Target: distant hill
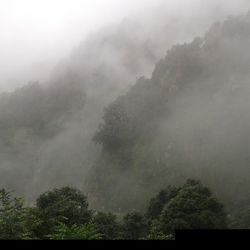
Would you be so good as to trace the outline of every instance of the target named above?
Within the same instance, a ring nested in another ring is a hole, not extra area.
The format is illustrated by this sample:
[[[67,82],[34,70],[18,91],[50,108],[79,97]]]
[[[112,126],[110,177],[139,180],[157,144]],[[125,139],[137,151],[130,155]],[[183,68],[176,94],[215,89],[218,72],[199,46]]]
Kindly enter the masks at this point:
[[[250,39],[250,14],[242,16],[230,17],[224,22],[214,24],[203,38],[195,38],[192,42],[177,45],[168,51],[167,56],[157,64],[151,78],[140,78],[134,86],[127,93],[119,97],[107,108],[99,128],[94,137],[95,142],[102,146],[102,154],[89,173],[88,184],[93,203],[100,208],[116,211],[125,211],[144,208],[145,202],[151,198],[153,194],[170,184],[182,183],[188,178],[192,177],[201,179],[213,189],[217,195],[230,207],[235,203],[250,196],[250,170],[249,166],[250,152],[250,113],[249,109],[250,99],[250,53],[249,49]]]
[[[202,38],[192,39],[197,35],[201,36],[210,23],[227,15],[223,8],[218,8],[216,14],[209,8],[194,12],[191,7],[189,12],[182,5],[181,17],[170,13],[164,4],[141,17],[124,18],[123,22],[106,27],[93,34],[72,51],[71,56],[58,64],[48,82],[35,82],[0,96],[0,181],[2,187],[14,190],[31,201],[39,194],[51,188],[67,185],[75,186],[88,193],[90,197],[91,205],[116,211],[120,210],[143,209],[147,201],[161,188],[170,183],[177,184],[191,175],[203,178],[228,201],[242,193],[243,189],[237,189],[242,182],[248,195],[247,144],[248,120],[247,116],[248,48],[248,16],[231,18],[223,24],[217,24]],[[220,188],[221,178],[223,172],[225,188]],[[234,189],[233,193],[227,194],[228,185]],[[235,171],[236,161],[241,171]],[[210,181],[215,172],[218,178]],[[162,59],[168,50],[167,57]]]

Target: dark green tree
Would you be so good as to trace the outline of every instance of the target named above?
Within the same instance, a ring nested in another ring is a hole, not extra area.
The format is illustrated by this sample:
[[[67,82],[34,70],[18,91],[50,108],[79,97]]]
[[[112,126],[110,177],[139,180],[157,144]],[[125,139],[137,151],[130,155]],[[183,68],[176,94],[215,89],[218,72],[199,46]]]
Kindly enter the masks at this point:
[[[146,215],[147,218],[151,220],[156,219],[159,217],[166,203],[167,203],[173,198],[176,196],[179,190],[179,188],[169,186],[167,189],[160,191],[158,195],[154,198],[150,200]]]
[[[167,234],[171,234],[177,229],[222,229],[227,227],[227,217],[222,204],[217,201],[212,195],[210,190],[202,185],[199,181],[192,180],[188,180],[184,186],[179,190],[175,197],[174,197],[166,203],[162,212],[159,219],[163,233]]]
[[[138,240],[143,238],[147,235],[148,227],[147,221],[145,219],[142,215],[136,212],[132,212],[124,216],[123,220],[122,229],[122,237],[127,240]]]
[[[101,240],[102,238],[102,234],[98,232],[98,231],[95,225],[93,224],[87,224],[80,226],[75,225],[71,226],[68,226],[64,224],[60,224],[55,228],[55,232],[53,234],[49,235],[49,239],[54,240]]]
[[[174,235],[172,234],[167,235],[162,232],[157,226],[152,226],[150,229],[149,233],[148,234],[145,238],[145,240],[174,240]]]
[[[40,226],[40,231],[43,235],[50,234],[58,223],[62,223],[68,226],[79,225],[83,225],[90,222],[92,215],[92,211],[88,209],[88,204],[87,197],[80,191],[74,188],[68,187],[64,187],[62,188],[53,190],[43,194],[37,199],[37,212],[40,218],[43,222]]]
[[[0,190],[0,239],[4,240],[7,239],[11,240],[12,239],[16,240],[25,239],[31,239],[32,237],[32,232],[29,230],[30,228],[28,224],[28,220],[29,216],[28,209],[24,207],[24,203],[22,199],[20,198],[12,197],[10,192],[8,192],[4,189]],[[32,223],[36,223],[35,217],[34,219],[33,217]]]
[[[118,238],[120,234],[120,226],[115,215],[111,213],[107,213],[99,212],[93,217],[93,221],[97,228],[99,232],[103,235],[103,239],[106,240],[113,240]]]

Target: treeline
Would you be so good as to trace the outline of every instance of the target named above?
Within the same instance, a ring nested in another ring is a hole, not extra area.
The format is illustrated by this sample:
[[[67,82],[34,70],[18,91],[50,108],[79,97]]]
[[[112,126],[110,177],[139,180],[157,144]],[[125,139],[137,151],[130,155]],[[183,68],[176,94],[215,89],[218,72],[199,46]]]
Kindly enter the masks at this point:
[[[232,219],[226,212],[222,204],[214,197],[209,189],[202,185],[200,181],[190,179],[182,187],[176,187],[170,186],[157,194],[149,203],[146,212],[143,214],[135,211],[124,215],[120,214],[105,213],[96,211],[89,208],[87,198],[81,191],[71,187],[64,187],[50,191],[40,195],[36,201],[36,205],[32,207],[25,206],[23,199],[12,197],[11,193],[3,189],[0,192],[0,239],[21,239],[25,240],[32,239],[65,240],[67,239],[96,240],[173,240],[175,237],[175,229],[225,229],[230,227],[236,227],[236,218]],[[238,226],[242,226],[242,217],[238,217]],[[250,227],[250,223],[246,226]]]

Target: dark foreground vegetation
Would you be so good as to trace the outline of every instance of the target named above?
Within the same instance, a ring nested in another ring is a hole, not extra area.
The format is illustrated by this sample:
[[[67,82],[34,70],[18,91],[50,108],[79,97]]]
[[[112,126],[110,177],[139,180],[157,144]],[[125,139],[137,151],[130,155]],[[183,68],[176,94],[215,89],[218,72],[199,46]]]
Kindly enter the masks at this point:
[[[124,215],[120,214],[105,213],[92,210],[89,208],[87,198],[81,191],[71,187],[64,187],[47,192],[39,196],[35,206],[26,207],[23,199],[12,197],[11,193],[3,189],[0,192],[0,239],[26,239],[74,240],[175,240],[175,229],[224,229],[250,226],[250,213],[243,213],[239,216],[233,218],[226,213],[222,204],[214,198],[209,189],[203,186],[200,181],[190,179],[182,187],[176,187],[170,186],[157,194],[149,203],[146,212],[143,214],[135,211]]]

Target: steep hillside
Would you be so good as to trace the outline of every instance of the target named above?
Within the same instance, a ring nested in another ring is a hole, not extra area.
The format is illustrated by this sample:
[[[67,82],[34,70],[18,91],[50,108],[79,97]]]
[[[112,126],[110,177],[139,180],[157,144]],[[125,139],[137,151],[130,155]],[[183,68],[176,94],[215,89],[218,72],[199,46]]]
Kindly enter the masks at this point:
[[[0,181],[5,188],[16,190],[18,194],[27,197],[30,201],[40,193],[50,188],[65,185],[72,185],[83,189],[87,172],[99,154],[101,148],[93,143],[92,139],[103,115],[104,108],[114,101],[118,95],[127,91],[141,75],[149,76],[152,72],[154,65],[171,45],[178,41],[189,40],[194,34],[202,33],[204,29],[213,19],[211,13],[207,12],[201,23],[197,22],[201,14],[196,13],[191,19],[188,15],[183,18],[190,28],[185,30],[180,22],[176,22],[176,16],[171,14],[168,8],[163,4],[138,17],[128,17],[118,24],[112,24],[92,34],[78,46],[74,48],[70,57],[60,62],[54,70],[49,82],[32,83],[14,91],[0,96],[0,132],[1,136],[0,145],[1,152],[0,163]]]
[[[114,202],[118,196],[117,207],[130,211],[132,203],[139,208],[156,192],[171,179],[173,183],[180,182],[191,173],[185,165],[197,166],[205,160],[195,151],[196,140],[191,136],[200,133],[199,140],[206,141],[205,134],[214,144],[213,137],[201,131],[217,129],[215,120],[230,92],[225,82],[247,81],[247,72],[242,65],[248,57],[247,46],[248,25],[245,20],[232,19],[223,32],[220,26],[216,26],[202,39],[189,43],[195,35],[202,35],[205,29],[216,19],[222,19],[229,13],[240,13],[244,5],[236,8],[234,3],[220,4],[208,2],[202,7],[194,0],[192,4],[168,7],[166,1],[140,16],[124,18],[123,22],[105,27],[90,36],[72,51],[71,56],[58,64],[48,82],[33,83],[9,93],[1,94],[0,99],[0,181],[4,188],[15,190],[20,195],[31,201],[40,193],[52,188],[67,185],[75,186],[89,193],[93,201],[97,198],[100,205],[107,195],[108,207],[113,208],[113,201],[110,197],[114,187],[118,186],[114,195]],[[210,118],[213,122],[202,123],[203,106],[208,109],[211,103],[201,105],[200,100],[209,102],[207,91],[216,92],[218,105],[205,112],[216,109],[215,117]],[[154,66],[172,45],[183,41],[187,44],[176,46],[168,52],[166,59],[160,61],[150,79]],[[214,147],[208,144],[206,153],[209,160]],[[97,133],[103,114],[105,122]],[[122,195],[126,186],[131,186],[131,190]],[[180,171],[174,172],[173,165],[179,165]],[[143,194],[145,187],[150,189],[145,198]],[[195,110],[196,117],[190,115],[191,110]],[[193,162],[186,159],[187,155],[192,156]],[[227,115],[226,119],[236,118],[236,116]],[[226,143],[222,139],[221,148]],[[166,171],[171,178],[166,179]],[[230,33],[237,38],[231,39]],[[238,89],[236,84],[231,88]],[[181,17],[175,13],[183,13]],[[226,91],[222,98],[219,96]],[[229,119],[228,124],[233,124]]]
[[[107,109],[103,118],[103,122],[95,135],[94,140],[102,146],[102,154],[95,164],[89,175],[87,187],[90,192],[94,206],[115,211],[126,211],[134,209],[143,209],[146,201],[156,192],[170,184],[181,183],[187,178],[193,177],[200,178],[211,187],[220,198],[230,206],[242,199],[250,196],[250,171],[249,167],[250,147],[249,129],[250,125],[249,111],[250,77],[250,54],[249,50],[250,38],[250,13],[244,16],[232,17],[222,23],[215,23],[203,38],[195,38],[192,42],[174,46],[156,66],[150,79],[142,78],[125,94],[116,99]]]

